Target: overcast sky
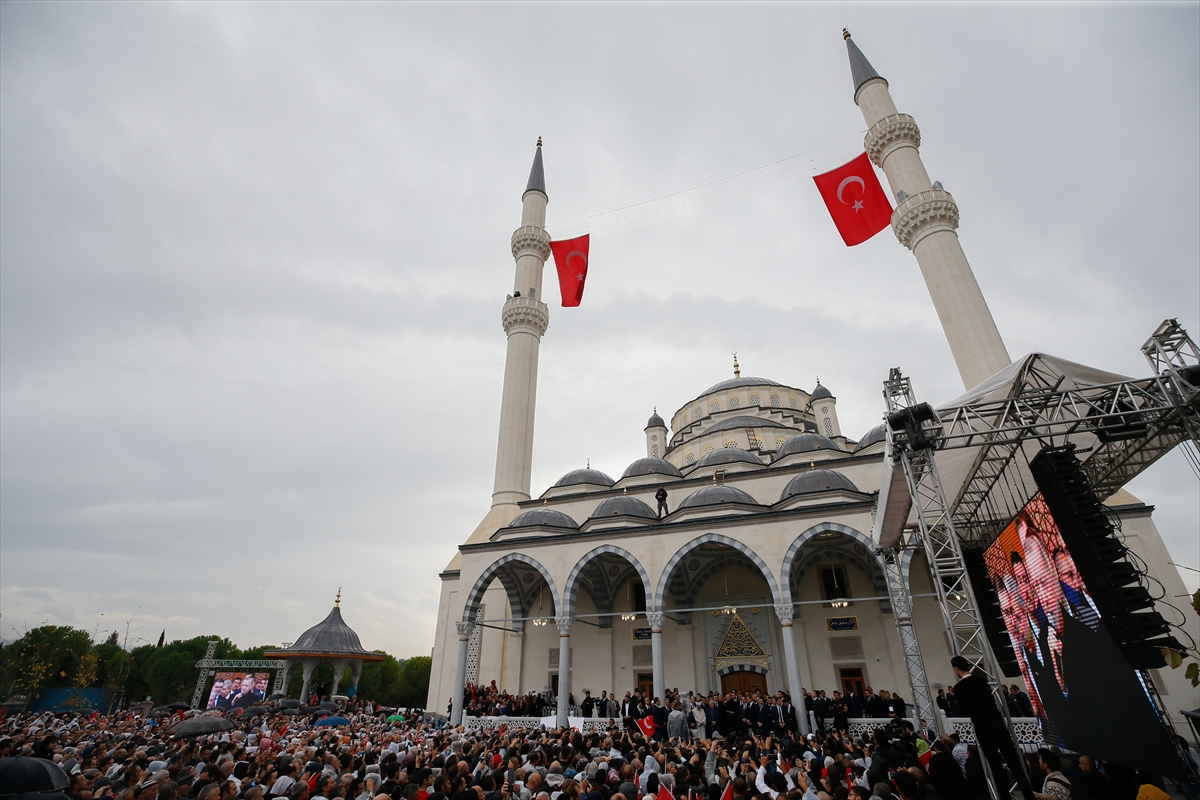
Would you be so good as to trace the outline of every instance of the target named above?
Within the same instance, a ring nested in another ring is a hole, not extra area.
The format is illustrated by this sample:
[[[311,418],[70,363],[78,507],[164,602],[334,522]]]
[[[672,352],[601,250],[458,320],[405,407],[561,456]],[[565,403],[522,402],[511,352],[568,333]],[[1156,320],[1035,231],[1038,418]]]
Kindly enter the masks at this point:
[[[366,645],[404,657],[431,651],[441,570],[490,505],[505,340],[498,317],[515,269],[508,249],[537,136],[544,136],[550,223],[590,215],[682,190],[829,144],[846,161],[861,151],[862,116],[853,102],[842,25],[890,84],[898,109],[917,118],[926,168],[960,203],[962,242],[1012,356],[1040,350],[1130,376],[1150,373],[1138,348],[1166,316],[1200,336],[1200,5],[864,5],[19,3],[0,5],[0,637],[49,621],[107,632],[136,614],[135,638],[223,633],[242,646],[290,641],[325,615],[342,585],[344,615]],[[642,429],[654,404],[665,416],[731,372],[730,350],[738,350],[743,372],[810,389],[817,377],[836,394],[843,432],[855,438],[879,422],[887,368],[901,366],[923,400],[941,404],[963,390],[914,258],[886,231],[858,248],[844,248],[808,177],[682,215],[594,237],[587,293],[579,309],[553,308],[541,351],[533,493],[587,460],[615,477],[645,449]],[[1197,480],[1176,451],[1129,486],[1148,503],[1177,562],[1200,567]]]

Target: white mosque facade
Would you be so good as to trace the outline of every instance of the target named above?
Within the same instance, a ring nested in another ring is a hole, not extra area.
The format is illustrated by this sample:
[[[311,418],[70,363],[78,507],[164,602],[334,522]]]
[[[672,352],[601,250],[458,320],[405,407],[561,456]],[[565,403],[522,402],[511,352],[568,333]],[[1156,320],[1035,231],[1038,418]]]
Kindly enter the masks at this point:
[[[840,426],[835,395],[819,383],[811,390],[765,378],[735,376],[712,385],[676,410],[668,422],[653,413],[645,427],[645,447],[618,476],[590,468],[571,471],[534,498],[530,488],[539,345],[550,321],[542,290],[542,271],[550,250],[544,220],[548,201],[539,141],[512,247],[516,267],[513,288],[501,311],[508,339],[492,508],[443,571],[427,707],[461,719],[464,683],[490,684],[513,694],[554,690],[564,717],[566,696],[644,690],[659,698],[667,688],[685,691],[859,689],[892,690],[913,702],[912,687],[873,530],[886,458],[883,426],[847,437]],[[1010,362],[956,235],[958,215],[952,196],[930,181],[919,158],[920,134],[913,119],[896,111],[887,84],[848,39],[855,96],[869,127],[865,149],[886,175],[898,203],[892,229],[920,264],[967,389]],[[902,564],[930,690],[953,684],[949,641],[923,554],[905,550]],[[1122,490],[1106,502],[1122,518],[1125,540],[1172,596],[1186,592],[1145,506]],[[1166,694],[1195,695],[1182,676],[1166,671],[1154,677]],[[664,514],[655,498],[661,488],[667,495]]]

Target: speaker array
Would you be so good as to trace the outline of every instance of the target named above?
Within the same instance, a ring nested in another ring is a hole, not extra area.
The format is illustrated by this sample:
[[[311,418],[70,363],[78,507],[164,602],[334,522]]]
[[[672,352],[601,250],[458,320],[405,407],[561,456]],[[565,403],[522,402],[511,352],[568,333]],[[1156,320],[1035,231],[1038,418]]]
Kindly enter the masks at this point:
[[[1142,573],[1127,560],[1128,550],[1117,537],[1103,506],[1092,490],[1071,444],[1060,448],[1044,448],[1030,463],[1031,472],[1053,516],[1072,559],[1107,628],[1130,665],[1136,669],[1160,668],[1166,665],[1160,647],[1183,648],[1169,633],[1171,627],[1154,608],[1154,600],[1139,582]]]

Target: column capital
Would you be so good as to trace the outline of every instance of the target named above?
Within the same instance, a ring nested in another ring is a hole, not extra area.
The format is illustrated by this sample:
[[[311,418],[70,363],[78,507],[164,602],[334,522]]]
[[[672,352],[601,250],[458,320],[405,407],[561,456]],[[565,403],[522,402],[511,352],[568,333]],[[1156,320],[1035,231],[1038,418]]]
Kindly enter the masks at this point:
[[[564,616],[565,617],[556,617],[555,622],[560,634],[560,637],[566,637],[570,635],[573,622],[573,618]]]
[[[872,125],[865,138],[864,147],[873,163],[882,168],[884,161],[896,149],[909,146],[918,149],[921,142],[920,130],[911,115],[899,113],[887,116]]]
[[[510,336],[514,333],[521,332],[531,333],[539,338],[545,333],[549,323],[548,306],[535,298],[521,297],[511,297],[506,300],[502,310],[502,324],[506,334]]]
[[[951,194],[938,187],[908,197],[898,205],[892,216],[892,227],[898,240],[908,249],[913,250],[918,242],[929,234],[940,231],[955,231],[959,223],[959,211]]]
[[[525,255],[532,255],[538,258],[544,263],[550,255],[550,236],[542,227],[524,226],[515,230],[512,236],[511,247],[514,258],[519,258]]]
[[[664,621],[665,613],[661,611],[647,611],[646,616],[647,622],[653,631],[661,631]]]
[[[461,640],[468,640],[473,634],[476,627],[476,623],[468,621],[459,621],[455,623],[458,635]]]
[[[794,606],[787,604],[774,605],[774,610],[782,625],[786,627],[791,626],[794,616]]]

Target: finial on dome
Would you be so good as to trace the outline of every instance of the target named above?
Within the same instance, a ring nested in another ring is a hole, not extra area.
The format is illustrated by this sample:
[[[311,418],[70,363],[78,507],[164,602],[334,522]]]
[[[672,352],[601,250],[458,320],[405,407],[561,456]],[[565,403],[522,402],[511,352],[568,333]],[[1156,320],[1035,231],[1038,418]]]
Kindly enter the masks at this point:
[[[586,459],[586,468],[589,469],[590,469],[590,458]]]
[[[627,487],[624,486],[622,487],[623,495],[627,495]]]
[[[842,31],[844,40],[848,40],[852,37],[851,36],[850,32],[845,28],[843,28]]]
[[[732,351],[733,358],[734,378],[740,378],[740,367],[738,362],[737,355],[736,351]]]
[[[540,135],[537,140],[537,147],[542,147],[543,141],[542,143],[542,138]]]
[[[816,378],[816,381],[817,385],[820,385],[820,380],[818,375]]]
[[[335,602],[335,607],[340,607],[340,603],[341,587],[339,587],[337,591]]]
[[[815,468],[815,459],[810,458],[810,464],[809,466],[810,470]]]

